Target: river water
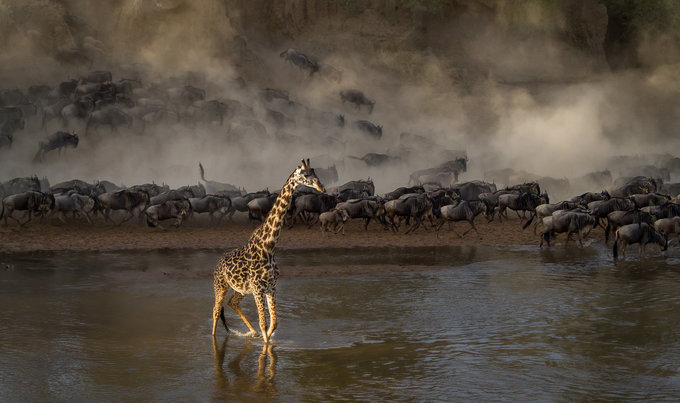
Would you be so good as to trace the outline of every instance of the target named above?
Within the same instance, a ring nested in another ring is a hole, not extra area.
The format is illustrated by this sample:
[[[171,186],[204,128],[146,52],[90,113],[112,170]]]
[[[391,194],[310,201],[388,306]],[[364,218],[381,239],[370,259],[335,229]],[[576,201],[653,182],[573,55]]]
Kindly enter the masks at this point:
[[[627,260],[614,262],[608,249],[596,244],[584,248],[486,247],[391,248],[279,251],[278,261],[283,273],[278,289],[279,326],[271,348],[263,348],[262,341],[219,330],[216,340],[210,336],[213,295],[209,273],[221,252],[209,250],[137,252],[4,254],[0,259],[0,401],[156,401],[298,401],[359,400],[363,401],[560,400],[680,399],[680,252],[676,247],[663,254],[651,246],[645,259],[639,259],[633,247]],[[359,274],[316,275],[315,267],[331,265],[360,267]],[[230,327],[244,332],[245,326],[228,307],[225,311]],[[257,320],[252,296],[243,300],[244,311],[254,324]],[[294,267],[303,275],[285,276],[286,267]]]

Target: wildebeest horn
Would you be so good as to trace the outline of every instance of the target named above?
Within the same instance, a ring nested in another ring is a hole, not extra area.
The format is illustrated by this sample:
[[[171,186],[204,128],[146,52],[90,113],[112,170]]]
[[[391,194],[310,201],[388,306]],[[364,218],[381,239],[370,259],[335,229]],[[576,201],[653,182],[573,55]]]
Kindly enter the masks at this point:
[[[308,169],[311,165],[310,164],[310,160],[308,157],[306,161],[307,167]]]

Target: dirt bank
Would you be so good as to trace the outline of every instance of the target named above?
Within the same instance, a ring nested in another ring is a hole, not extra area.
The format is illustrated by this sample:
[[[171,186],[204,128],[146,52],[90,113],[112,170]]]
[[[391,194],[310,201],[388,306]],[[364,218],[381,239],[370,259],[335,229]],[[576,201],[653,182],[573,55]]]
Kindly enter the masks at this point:
[[[205,222],[193,222],[181,227],[164,230],[143,226],[136,223],[127,223],[119,227],[97,222],[93,225],[79,222],[64,224],[53,221],[46,223],[30,223],[23,228],[11,223],[8,227],[0,227],[0,252],[61,251],[94,251],[170,249],[189,248],[228,249],[240,246],[246,242],[256,225],[241,221],[212,224]],[[282,231],[278,246],[282,249],[340,247],[393,246],[487,245],[537,245],[540,239],[530,228],[522,230],[518,218],[501,223],[496,220],[490,223],[483,219],[475,221],[482,239],[472,231],[461,238],[455,232],[460,234],[469,228],[468,223],[455,223],[451,232],[445,224],[438,235],[433,231],[419,229],[412,234],[395,234],[372,222],[365,232],[361,221],[348,222],[345,235],[322,234],[316,226],[310,229],[301,225]],[[598,240],[603,237],[602,230],[596,230],[590,237]],[[565,239],[563,235],[557,238],[560,243]]]

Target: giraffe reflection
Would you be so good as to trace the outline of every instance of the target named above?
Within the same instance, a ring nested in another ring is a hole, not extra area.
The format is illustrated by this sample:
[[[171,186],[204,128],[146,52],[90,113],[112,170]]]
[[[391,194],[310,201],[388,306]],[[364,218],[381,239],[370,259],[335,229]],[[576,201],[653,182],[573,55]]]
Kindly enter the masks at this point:
[[[264,344],[257,360],[257,370],[254,376],[251,371],[243,370],[241,365],[243,360],[247,357],[252,356],[251,352],[254,350],[252,342],[248,339],[239,353],[228,362],[226,371],[224,365],[228,337],[227,335],[219,346],[215,337],[213,340],[213,347],[215,368],[216,388],[216,392],[226,392],[240,395],[244,392],[252,392],[263,393],[270,397],[274,397],[277,393],[274,381],[276,370],[277,357],[274,351],[272,344]]]

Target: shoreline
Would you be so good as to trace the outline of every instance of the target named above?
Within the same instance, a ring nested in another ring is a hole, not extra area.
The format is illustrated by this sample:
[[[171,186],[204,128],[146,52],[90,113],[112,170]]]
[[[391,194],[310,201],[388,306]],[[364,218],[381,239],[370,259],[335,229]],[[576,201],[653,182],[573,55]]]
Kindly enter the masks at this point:
[[[178,228],[171,227],[165,230],[147,227],[133,221],[117,226],[100,222],[89,224],[83,221],[69,221],[66,225],[55,219],[41,223],[34,221],[23,227],[16,225],[0,226],[0,253],[40,252],[45,251],[110,251],[176,249],[220,249],[227,250],[244,245],[257,225],[239,218],[232,222],[213,224],[200,218],[184,224]],[[473,230],[461,238],[458,234],[470,228],[467,222],[458,222],[453,224],[454,231],[448,230],[446,223],[438,233],[431,229],[427,231],[421,228],[410,234],[404,234],[404,227],[396,234],[382,228],[379,224],[371,222],[366,232],[363,228],[363,220],[352,220],[345,225],[345,235],[339,234],[322,233],[316,225],[309,229],[300,223],[291,229],[283,228],[277,246],[278,250],[368,247],[390,246],[395,247],[417,247],[457,245],[491,246],[510,245],[538,245],[540,240],[531,227],[522,230],[520,220],[515,216],[500,223],[497,218],[489,224],[482,216],[475,221],[482,239]],[[603,232],[595,229],[586,239],[604,242]],[[564,244],[564,234],[560,234],[554,243]],[[170,221],[162,224],[169,227]]]

